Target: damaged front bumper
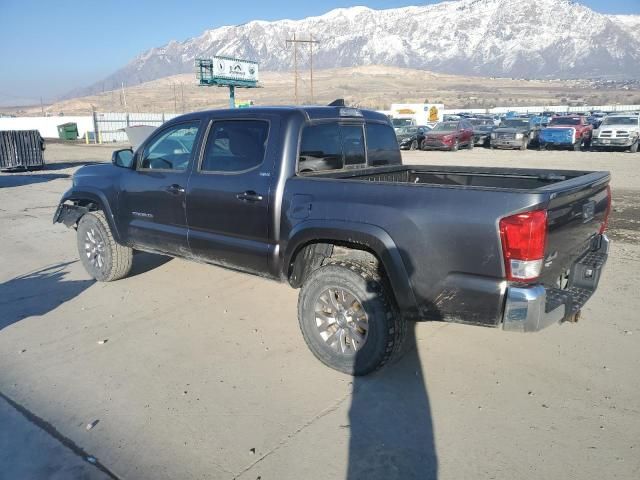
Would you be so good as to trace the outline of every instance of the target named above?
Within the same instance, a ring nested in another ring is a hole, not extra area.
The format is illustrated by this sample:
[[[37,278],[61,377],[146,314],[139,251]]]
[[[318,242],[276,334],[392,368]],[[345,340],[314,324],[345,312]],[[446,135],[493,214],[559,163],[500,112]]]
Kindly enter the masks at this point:
[[[527,332],[534,332],[556,323],[567,321],[576,321],[580,310],[596,290],[604,266],[608,257],[609,241],[606,235],[601,235],[599,247],[595,250],[587,252],[573,267],[571,273],[569,287],[565,289],[547,288],[542,285],[507,287],[505,308],[503,318],[503,329],[508,331]]]

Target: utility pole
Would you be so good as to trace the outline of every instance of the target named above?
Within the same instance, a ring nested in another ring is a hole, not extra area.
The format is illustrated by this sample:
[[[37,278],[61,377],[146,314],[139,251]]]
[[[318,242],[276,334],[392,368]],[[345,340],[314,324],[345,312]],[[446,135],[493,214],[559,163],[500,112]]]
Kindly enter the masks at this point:
[[[294,87],[295,103],[298,104],[298,71],[297,48],[298,43],[306,44],[310,44],[310,67],[311,89],[311,99],[313,104],[313,96],[314,98],[313,89],[313,44],[320,43],[314,40],[311,34],[310,39],[306,40],[296,38],[296,34],[294,32],[292,40],[288,40],[285,42],[293,44],[294,50]]]
[[[126,109],[127,105],[126,100],[126,96],[124,86],[124,82],[121,83],[122,95],[123,101],[125,109]]]
[[[43,101],[42,96],[40,96],[40,99],[41,113],[44,118],[44,112]]]

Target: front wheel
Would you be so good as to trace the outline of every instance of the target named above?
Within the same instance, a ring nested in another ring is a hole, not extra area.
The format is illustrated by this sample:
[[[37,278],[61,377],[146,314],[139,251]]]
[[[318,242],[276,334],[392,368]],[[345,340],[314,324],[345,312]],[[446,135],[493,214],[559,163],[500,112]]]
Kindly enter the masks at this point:
[[[635,144],[632,144],[629,150],[632,153],[637,153],[638,151],[640,140],[635,140],[637,141],[633,143]]]
[[[79,220],[77,231],[77,243],[80,259],[87,273],[97,281],[106,282],[117,280],[123,278],[130,272],[132,264],[133,250],[117,243],[114,239],[104,213],[99,210],[86,214]]]
[[[475,145],[474,146],[474,141],[472,138],[469,142],[468,147],[469,150],[472,150],[473,149]]]
[[[406,335],[406,323],[396,311],[393,300],[386,291],[380,278],[368,268],[358,263],[340,261],[327,264],[314,271],[304,283],[299,294],[298,309],[298,318],[301,331],[305,341],[314,355],[326,365],[341,372],[357,376],[366,375],[378,369],[391,360],[401,356],[403,342]]]
[[[452,147],[451,146],[451,151],[455,152],[458,151],[459,147],[459,143],[457,139],[456,139]]]
[[[417,150],[418,146],[418,142],[417,140],[413,140],[410,145],[410,150]]]

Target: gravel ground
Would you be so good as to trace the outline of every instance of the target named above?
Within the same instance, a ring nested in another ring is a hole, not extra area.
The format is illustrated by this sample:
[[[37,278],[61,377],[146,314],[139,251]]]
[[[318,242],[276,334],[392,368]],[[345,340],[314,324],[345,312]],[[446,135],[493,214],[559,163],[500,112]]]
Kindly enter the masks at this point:
[[[405,152],[406,163],[611,170],[615,209],[611,220],[612,253],[598,291],[585,308],[580,324],[553,326],[532,336],[453,324],[426,323],[416,325],[416,348],[400,362],[366,378],[353,379],[323,367],[308,351],[298,331],[296,317],[297,292],[284,285],[214,267],[145,254],[136,255],[133,276],[107,285],[91,281],[78,263],[73,232],[50,222],[53,211],[75,168],[87,161],[108,161],[112,147],[50,145],[45,153],[49,165],[43,172],[0,174],[0,394],[0,478],[73,478],[342,479],[453,479],[470,478],[515,479],[636,479],[640,477],[640,328],[638,324],[640,247],[638,243],[640,154],[515,151]]]

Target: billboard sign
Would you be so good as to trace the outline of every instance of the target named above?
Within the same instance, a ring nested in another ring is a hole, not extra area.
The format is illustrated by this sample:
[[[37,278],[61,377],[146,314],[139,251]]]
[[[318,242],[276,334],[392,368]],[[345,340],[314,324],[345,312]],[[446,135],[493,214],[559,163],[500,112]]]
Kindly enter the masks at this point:
[[[249,82],[257,83],[259,79],[259,72],[257,62],[226,57],[217,56],[212,58],[213,76],[215,79]]]
[[[391,116],[394,118],[402,118],[413,119],[417,125],[422,125],[442,121],[444,106],[443,104],[391,104]]]

